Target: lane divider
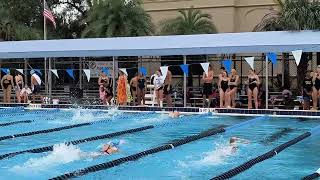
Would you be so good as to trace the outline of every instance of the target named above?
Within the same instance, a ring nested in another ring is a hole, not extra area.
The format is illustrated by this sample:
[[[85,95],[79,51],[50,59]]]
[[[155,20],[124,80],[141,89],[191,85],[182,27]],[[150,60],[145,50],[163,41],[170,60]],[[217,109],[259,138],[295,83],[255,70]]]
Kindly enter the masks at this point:
[[[246,162],[239,166],[213,178],[210,180],[220,180],[229,179],[249,169],[256,164],[268,159],[269,159],[277,155],[284,150],[289,147],[309,137],[319,133],[320,127],[320,126],[317,126],[310,131],[303,134],[285,143],[280,145],[266,153],[261,155]]]
[[[309,175],[302,178],[302,180],[312,180],[320,177],[320,168],[314,173]]]
[[[55,109],[51,110],[44,110],[28,111],[24,111],[20,110],[23,112],[18,111],[16,111],[20,113],[7,113],[3,114],[5,113],[0,114],[0,117],[9,117],[20,116],[34,114],[52,113],[55,113],[61,111],[58,109]]]
[[[2,123],[1,122],[0,127],[3,127],[12,125],[26,123],[30,123],[34,121],[31,120],[24,120],[20,121],[16,121],[12,122]]]
[[[49,179],[52,180],[62,180],[79,177],[89,173],[95,172],[108,169],[114,167],[115,167],[128,162],[137,160],[148,155],[154,154],[163,151],[169,150],[188,143],[204,138],[221,133],[225,132],[224,128],[219,127],[219,128],[210,129],[206,131],[200,133],[196,135],[188,136],[179,140],[175,140],[174,142],[154,148],[144,151],[125,157],[92,166],[78,170]]]
[[[154,128],[155,127],[151,125],[149,126],[145,126],[137,128],[125,130],[107,134],[96,136],[86,138],[72,141],[64,143],[67,145],[71,145],[69,144],[75,145],[88,142],[93,141],[104,139],[111,138],[127,134],[143,131]],[[55,145],[51,145],[49,146],[48,146],[37,148],[20,151],[0,155],[0,160],[7,158],[11,158],[17,155],[27,153],[41,153],[51,151],[53,151],[53,146]]]

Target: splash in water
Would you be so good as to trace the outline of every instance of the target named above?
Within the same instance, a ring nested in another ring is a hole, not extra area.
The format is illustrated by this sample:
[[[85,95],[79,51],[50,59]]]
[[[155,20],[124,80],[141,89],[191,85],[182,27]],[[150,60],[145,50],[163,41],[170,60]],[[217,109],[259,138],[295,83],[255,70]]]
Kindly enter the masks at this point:
[[[18,172],[40,171],[43,171],[48,169],[51,167],[72,162],[75,161],[80,160],[82,156],[82,152],[81,151],[77,146],[71,145],[67,145],[63,143],[62,144],[58,144],[53,146],[53,151],[51,152],[46,156],[38,158],[32,158],[28,160],[28,161],[21,165],[17,165],[12,168],[13,171]]]

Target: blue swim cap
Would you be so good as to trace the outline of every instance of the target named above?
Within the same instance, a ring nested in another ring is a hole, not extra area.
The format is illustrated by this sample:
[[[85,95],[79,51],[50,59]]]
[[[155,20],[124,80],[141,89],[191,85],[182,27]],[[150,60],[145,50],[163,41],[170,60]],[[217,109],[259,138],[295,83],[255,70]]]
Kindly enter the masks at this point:
[[[118,140],[114,140],[116,141],[112,141],[108,143],[108,144],[112,146],[117,147],[120,145],[120,141]]]

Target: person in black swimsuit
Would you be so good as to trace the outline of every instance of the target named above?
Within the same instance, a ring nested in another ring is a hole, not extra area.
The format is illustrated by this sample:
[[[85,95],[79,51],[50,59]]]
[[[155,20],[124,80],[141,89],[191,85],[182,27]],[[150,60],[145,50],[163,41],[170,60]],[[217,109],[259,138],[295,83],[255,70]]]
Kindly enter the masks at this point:
[[[137,72],[134,77],[131,79],[130,83],[130,87],[133,100],[133,105],[135,106],[137,102],[137,96],[138,82],[139,76]],[[140,104],[139,101],[138,104]]]
[[[305,110],[309,110],[310,108],[310,103],[311,97],[313,93],[313,84],[312,80],[313,78],[311,74],[311,71],[307,71],[306,76],[304,79],[303,84],[302,95],[303,93],[303,109]]]
[[[142,105],[145,105],[145,97],[146,81],[144,76],[141,72],[138,77],[138,86],[137,93],[138,105],[140,105],[141,104],[141,100],[142,101]]]
[[[251,69],[249,70],[248,81],[248,87],[247,91],[248,97],[248,109],[252,109],[252,98],[253,98],[255,105],[255,109],[258,109],[258,87],[260,83],[259,78],[255,73],[255,71]]]
[[[229,79],[228,79],[226,71],[223,71],[221,75],[220,77],[219,75],[219,84],[218,82],[219,87],[220,103],[220,108],[222,108],[227,107],[225,106],[227,101],[228,101],[227,92],[228,94],[229,87],[228,85]]]
[[[312,110],[317,110],[318,104],[318,100],[320,93],[320,65],[318,65],[316,72],[313,73],[313,86],[314,84],[313,89],[313,105]]]
[[[16,96],[18,103],[21,103],[21,98],[20,93],[24,86],[23,78],[20,72],[16,71],[16,74],[14,80],[15,88]]]
[[[237,88],[239,80],[239,76],[237,75],[237,71],[234,69],[232,69],[230,78],[229,79],[228,86],[229,84],[229,92],[227,94],[228,97],[227,108],[231,106],[233,108],[235,108],[236,104],[235,101],[237,90],[239,88]]]
[[[14,76],[10,75],[10,70],[8,70],[6,75],[4,75],[1,81],[1,85],[3,90],[4,98],[4,103],[11,103],[11,95],[12,89],[14,86],[14,82],[13,77]]]

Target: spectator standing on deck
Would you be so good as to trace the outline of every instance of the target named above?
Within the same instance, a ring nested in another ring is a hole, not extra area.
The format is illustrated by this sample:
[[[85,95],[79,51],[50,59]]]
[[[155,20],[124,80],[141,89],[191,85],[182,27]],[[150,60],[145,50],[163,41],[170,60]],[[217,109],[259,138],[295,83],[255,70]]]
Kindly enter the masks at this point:
[[[207,75],[204,71],[202,78],[203,86],[203,106],[204,108],[207,100],[208,104],[207,108],[208,107],[210,107],[211,100],[213,91],[212,86],[213,76],[213,72],[212,67],[210,64],[209,67],[208,73]]]
[[[237,71],[234,69],[232,69],[228,84],[229,86],[229,90],[227,94],[228,97],[227,108],[231,107],[234,108],[236,107],[236,103],[235,101],[238,88],[239,78],[238,74],[237,76]]]
[[[302,91],[303,99],[303,109],[305,110],[309,110],[310,108],[310,103],[312,95],[313,89],[313,84],[312,80],[313,78],[311,73],[312,73],[311,71],[307,71],[306,75],[303,82],[303,87]]]
[[[4,103],[11,103],[11,95],[12,89],[14,86],[14,80],[12,75],[10,75],[10,71],[11,70],[7,69],[6,76],[5,74],[1,80],[1,86],[3,90]]]
[[[170,70],[169,71],[168,69],[167,74],[164,81],[164,85],[163,94],[167,104],[167,107],[172,107],[172,95],[173,91],[172,82],[172,74]]]
[[[154,79],[153,85],[154,83],[154,87],[157,103],[157,105],[161,107],[163,106],[163,94],[164,80],[160,70],[159,70],[156,72],[156,76],[152,79]]]
[[[258,75],[256,75],[254,70],[250,69],[249,71],[247,83],[248,83],[247,93],[248,95],[248,109],[252,109],[252,98],[254,101],[255,105],[255,109],[258,109],[258,95],[259,91],[258,89],[260,82]]]
[[[226,104],[227,101],[228,103],[228,98],[227,94],[229,90],[228,82],[229,82],[228,76],[226,71],[223,71],[221,75],[220,77],[219,75],[219,80],[218,84],[219,88],[220,106],[220,108],[224,108]]]
[[[131,79],[130,84],[130,88],[133,100],[133,104],[135,107],[137,99],[138,84],[139,76],[137,72],[134,77]],[[138,104],[140,104],[139,102]]]
[[[24,83],[23,78],[20,72],[16,71],[15,79],[14,83],[15,81],[14,85],[15,83],[15,89],[17,101],[19,103],[21,103],[21,98],[20,93],[24,86]]]
[[[127,78],[125,74],[123,73],[125,72],[119,71],[119,78],[117,84],[118,84],[117,89],[117,99],[118,105],[126,105],[127,101]]]
[[[313,105],[312,110],[317,110],[318,103],[318,99],[320,94],[320,65],[318,65],[316,70],[317,71],[313,73],[313,86],[314,84],[313,89]]]
[[[100,98],[103,104],[107,104],[108,102],[109,106],[111,104],[111,100],[113,96],[112,87],[112,80],[103,72],[102,71],[98,79],[99,91]]]
[[[32,95],[32,99],[33,103],[35,103],[35,99],[36,97],[40,97],[41,101],[42,99],[41,95],[38,94],[40,94],[41,86],[41,79],[38,74],[36,74],[35,70],[31,70],[30,72],[31,76],[31,85]]]
[[[138,81],[137,96],[138,103],[140,106],[142,100],[142,105],[145,105],[145,98],[146,84],[146,80],[143,74],[144,73],[140,73],[138,77]]]

